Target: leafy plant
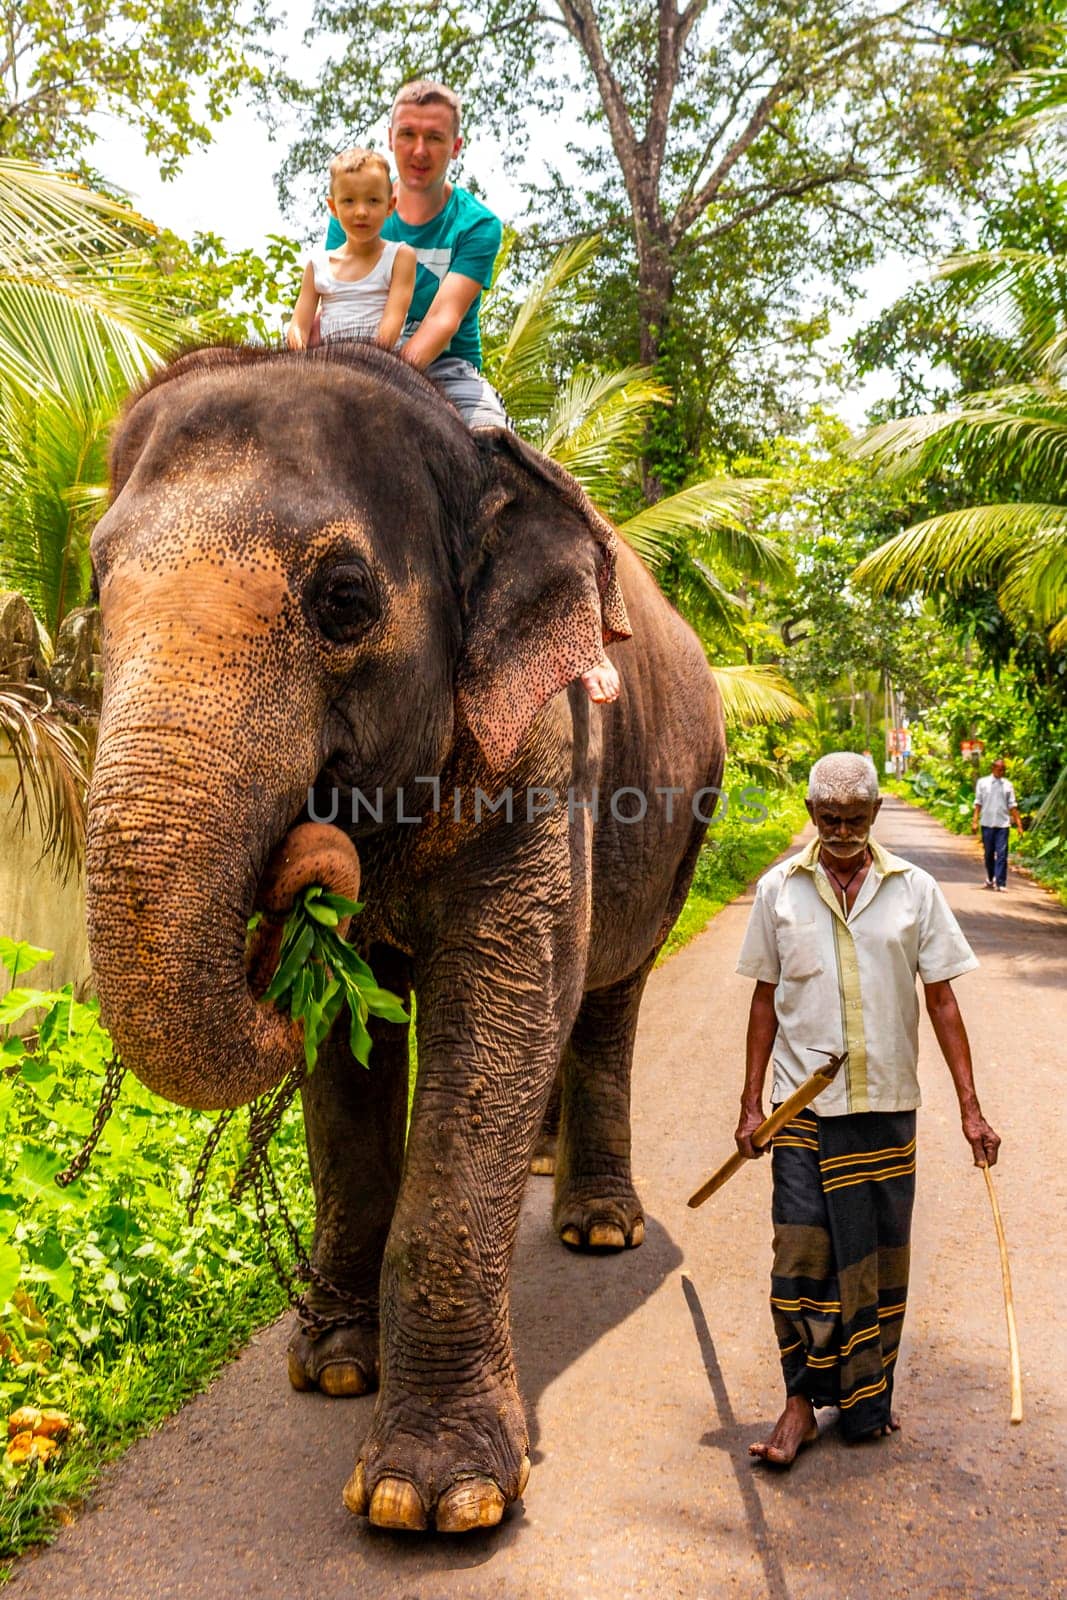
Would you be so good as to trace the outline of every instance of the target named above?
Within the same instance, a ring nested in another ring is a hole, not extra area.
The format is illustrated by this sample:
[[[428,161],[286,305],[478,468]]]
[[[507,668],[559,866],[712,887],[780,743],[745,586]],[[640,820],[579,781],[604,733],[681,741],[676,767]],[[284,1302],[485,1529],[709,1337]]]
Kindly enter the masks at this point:
[[[352,1052],[364,1067],[368,1066],[372,1042],[366,1024],[369,1013],[398,1024],[410,1020],[397,996],[378,986],[371,970],[337,931],[341,919],[358,915],[363,906],[314,884],[305,889],[287,917],[275,973],[263,997],[302,1021],[305,1058],[308,1071],[313,1070],[319,1049],[346,1002],[351,1016],[349,1036]]]
[[[186,1199],[209,1121],[201,1114],[174,1107],[128,1077],[88,1172],[64,1190],[53,1181],[88,1132],[112,1047],[93,1000],[79,1003],[70,987],[42,991],[26,984],[34,967],[52,952],[0,938],[0,958],[14,985],[0,1003],[0,1400],[9,1411],[22,1404],[58,1407],[74,1419],[72,1439],[49,1464],[0,1465],[0,1554],[10,1554],[44,1533],[49,1507],[78,1492],[102,1459],[192,1395],[250,1332],[281,1310],[286,1298],[274,1277],[249,1197],[236,1205],[207,1191],[194,1227],[186,1221]],[[272,1163],[287,1207],[301,1227],[310,1220],[306,1162],[299,1111],[290,1111],[274,1141]],[[217,1187],[224,1196],[247,1154],[246,1132],[231,1123],[217,1153]],[[25,1040],[10,1030],[34,1024]]]

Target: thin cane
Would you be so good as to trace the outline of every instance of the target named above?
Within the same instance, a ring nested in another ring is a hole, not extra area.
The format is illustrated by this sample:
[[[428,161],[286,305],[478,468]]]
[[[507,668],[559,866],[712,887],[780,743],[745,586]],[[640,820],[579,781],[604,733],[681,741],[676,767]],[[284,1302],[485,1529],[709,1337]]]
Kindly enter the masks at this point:
[[[1023,1412],[1020,1356],[1007,1247],[996,1190],[988,1164],[981,1163],[991,1204],[999,1249],[1009,1346],[1011,1378],[1011,1405],[1010,1420],[1013,1425],[1023,1421]]]

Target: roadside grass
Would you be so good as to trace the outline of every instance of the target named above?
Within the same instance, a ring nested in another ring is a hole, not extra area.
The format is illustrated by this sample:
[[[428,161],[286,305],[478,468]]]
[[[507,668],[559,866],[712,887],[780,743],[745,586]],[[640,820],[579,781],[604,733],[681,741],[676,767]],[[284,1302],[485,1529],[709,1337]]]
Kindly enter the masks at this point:
[[[53,1407],[70,1415],[73,1430],[54,1459],[15,1466],[0,1452],[0,1562],[52,1537],[92,1488],[103,1466],[201,1392],[256,1331],[280,1316],[287,1298],[269,1266],[250,1197],[233,1204],[227,1192],[248,1146],[235,1118],[217,1150],[195,1225],[184,1214],[198,1155],[211,1125],[207,1116],[173,1107],[128,1076],[87,1173],[63,1190],[53,1181],[90,1129],[111,1048],[92,1001],[82,1006],[67,990],[39,992],[24,985],[46,953],[0,938],[0,954],[17,984],[0,1002],[0,1033],[31,1023],[27,1038],[5,1037],[0,1054],[0,1425],[19,1406]],[[775,790],[762,797],[768,813],[762,820],[735,794],[708,834],[686,906],[660,957],[664,959],[689,941],[785,848],[805,819],[801,790]],[[311,1234],[312,1210],[299,1105],[290,1108],[272,1145],[272,1161],[285,1201],[305,1239]]]
[[[0,1046],[0,1429],[5,1443],[7,1416],[23,1405],[54,1408],[70,1416],[72,1431],[54,1458],[16,1464],[0,1451],[0,1559],[8,1559],[52,1534],[66,1506],[84,1496],[104,1463],[199,1392],[254,1331],[279,1315],[287,1298],[271,1271],[250,1196],[235,1205],[229,1187],[248,1149],[244,1130],[232,1124],[219,1145],[195,1223],[187,1222],[186,1201],[210,1119],[159,1100],[129,1075],[87,1172],[64,1189],[54,1182],[89,1132],[111,1049],[93,1003],[79,1004],[69,990],[41,991],[23,986],[25,978],[47,953],[0,938],[0,956],[18,981],[0,1003],[0,1030],[32,1024],[26,1039],[11,1035]],[[272,1161],[286,1205],[305,1234],[311,1217],[300,1111],[290,1110],[272,1146]]]
[[[802,786],[762,791],[762,808],[767,813],[761,820],[746,806],[741,791],[731,791],[725,816],[715,820],[702,848],[687,901],[659,956],[660,964],[684,946],[777,858],[807,821]]]

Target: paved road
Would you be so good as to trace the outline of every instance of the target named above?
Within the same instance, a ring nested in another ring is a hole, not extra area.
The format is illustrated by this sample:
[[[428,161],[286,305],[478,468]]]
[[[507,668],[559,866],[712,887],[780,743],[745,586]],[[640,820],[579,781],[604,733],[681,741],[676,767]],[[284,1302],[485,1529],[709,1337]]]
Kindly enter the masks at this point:
[[[889,800],[877,830],[882,841],[936,874],[983,963],[957,986],[975,1046],[984,1110],[1006,1139],[998,1181],[1013,1259],[1027,1414],[1022,1427],[1008,1427],[1008,1380],[998,1260],[985,1190],[960,1136],[952,1091],[924,1017],[920,1163],[913,1286],[896,1391],[905,1431],[885,1442],[848,1448],[831,1432],[784,1477],[750,1465],[745,1447],[777,1413],[778,1379],[766,1299],[769,1255],[768,1164],[747,1170],[700,1212],[687,1211],[684,1198],[731,1147],[749,985],[732,974],[749,898],[731,905],[700,938],[653,976],[643,1013],[635,1086],[635,1167],[650,1222],[645,1246],[621,1257],[588,1261],[568,1254],[549,1237],[549,1183],[531,1180],[518,1247],[513,1298],[518,1362],[532,1430],[534,1469],[525,1502],[496,1533],[462,1538],[403,1536],[372,1530],[343,1511],[339,1495],[372,1403],[295,1395],[284,1382],[284,1325],[265,1331],[205,1396],[115,1464],[82,1517],[51,1548],[19,1565],[13,1588],[19,1600],[297,1600],[385,1600],[624,1600],[631,1596],[792,1600],[870,1600],[1063,1596],[1067,1514],[1063,1462],[1067,1439],[1062,1063],[1067,1032],[1067,912],[1014,874],[1006,896],[984,892],[977,852],[921,813]]]

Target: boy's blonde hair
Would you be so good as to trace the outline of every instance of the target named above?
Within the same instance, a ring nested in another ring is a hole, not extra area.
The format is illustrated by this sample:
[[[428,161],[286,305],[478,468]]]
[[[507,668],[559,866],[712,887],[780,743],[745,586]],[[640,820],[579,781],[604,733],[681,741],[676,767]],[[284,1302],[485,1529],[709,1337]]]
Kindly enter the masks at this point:
[[[397,93],[390,112],[390,126],[395,119],[398,108],[404,104],[417,104],[442,103],[450,108],[452,115],[454,137],[458,136],[460,130],[461,104],[459,96],[447,86],[433,80],[417,79],[404,84]]]
[[[332,195],[335,182],[342,174],[356,174],[366,166],[376,166],[381,169],[390,188],[392,184],[392,177],[388,161],[381,153],[361,147],[349,147],[336,155],[329,164],[329,190]]]

